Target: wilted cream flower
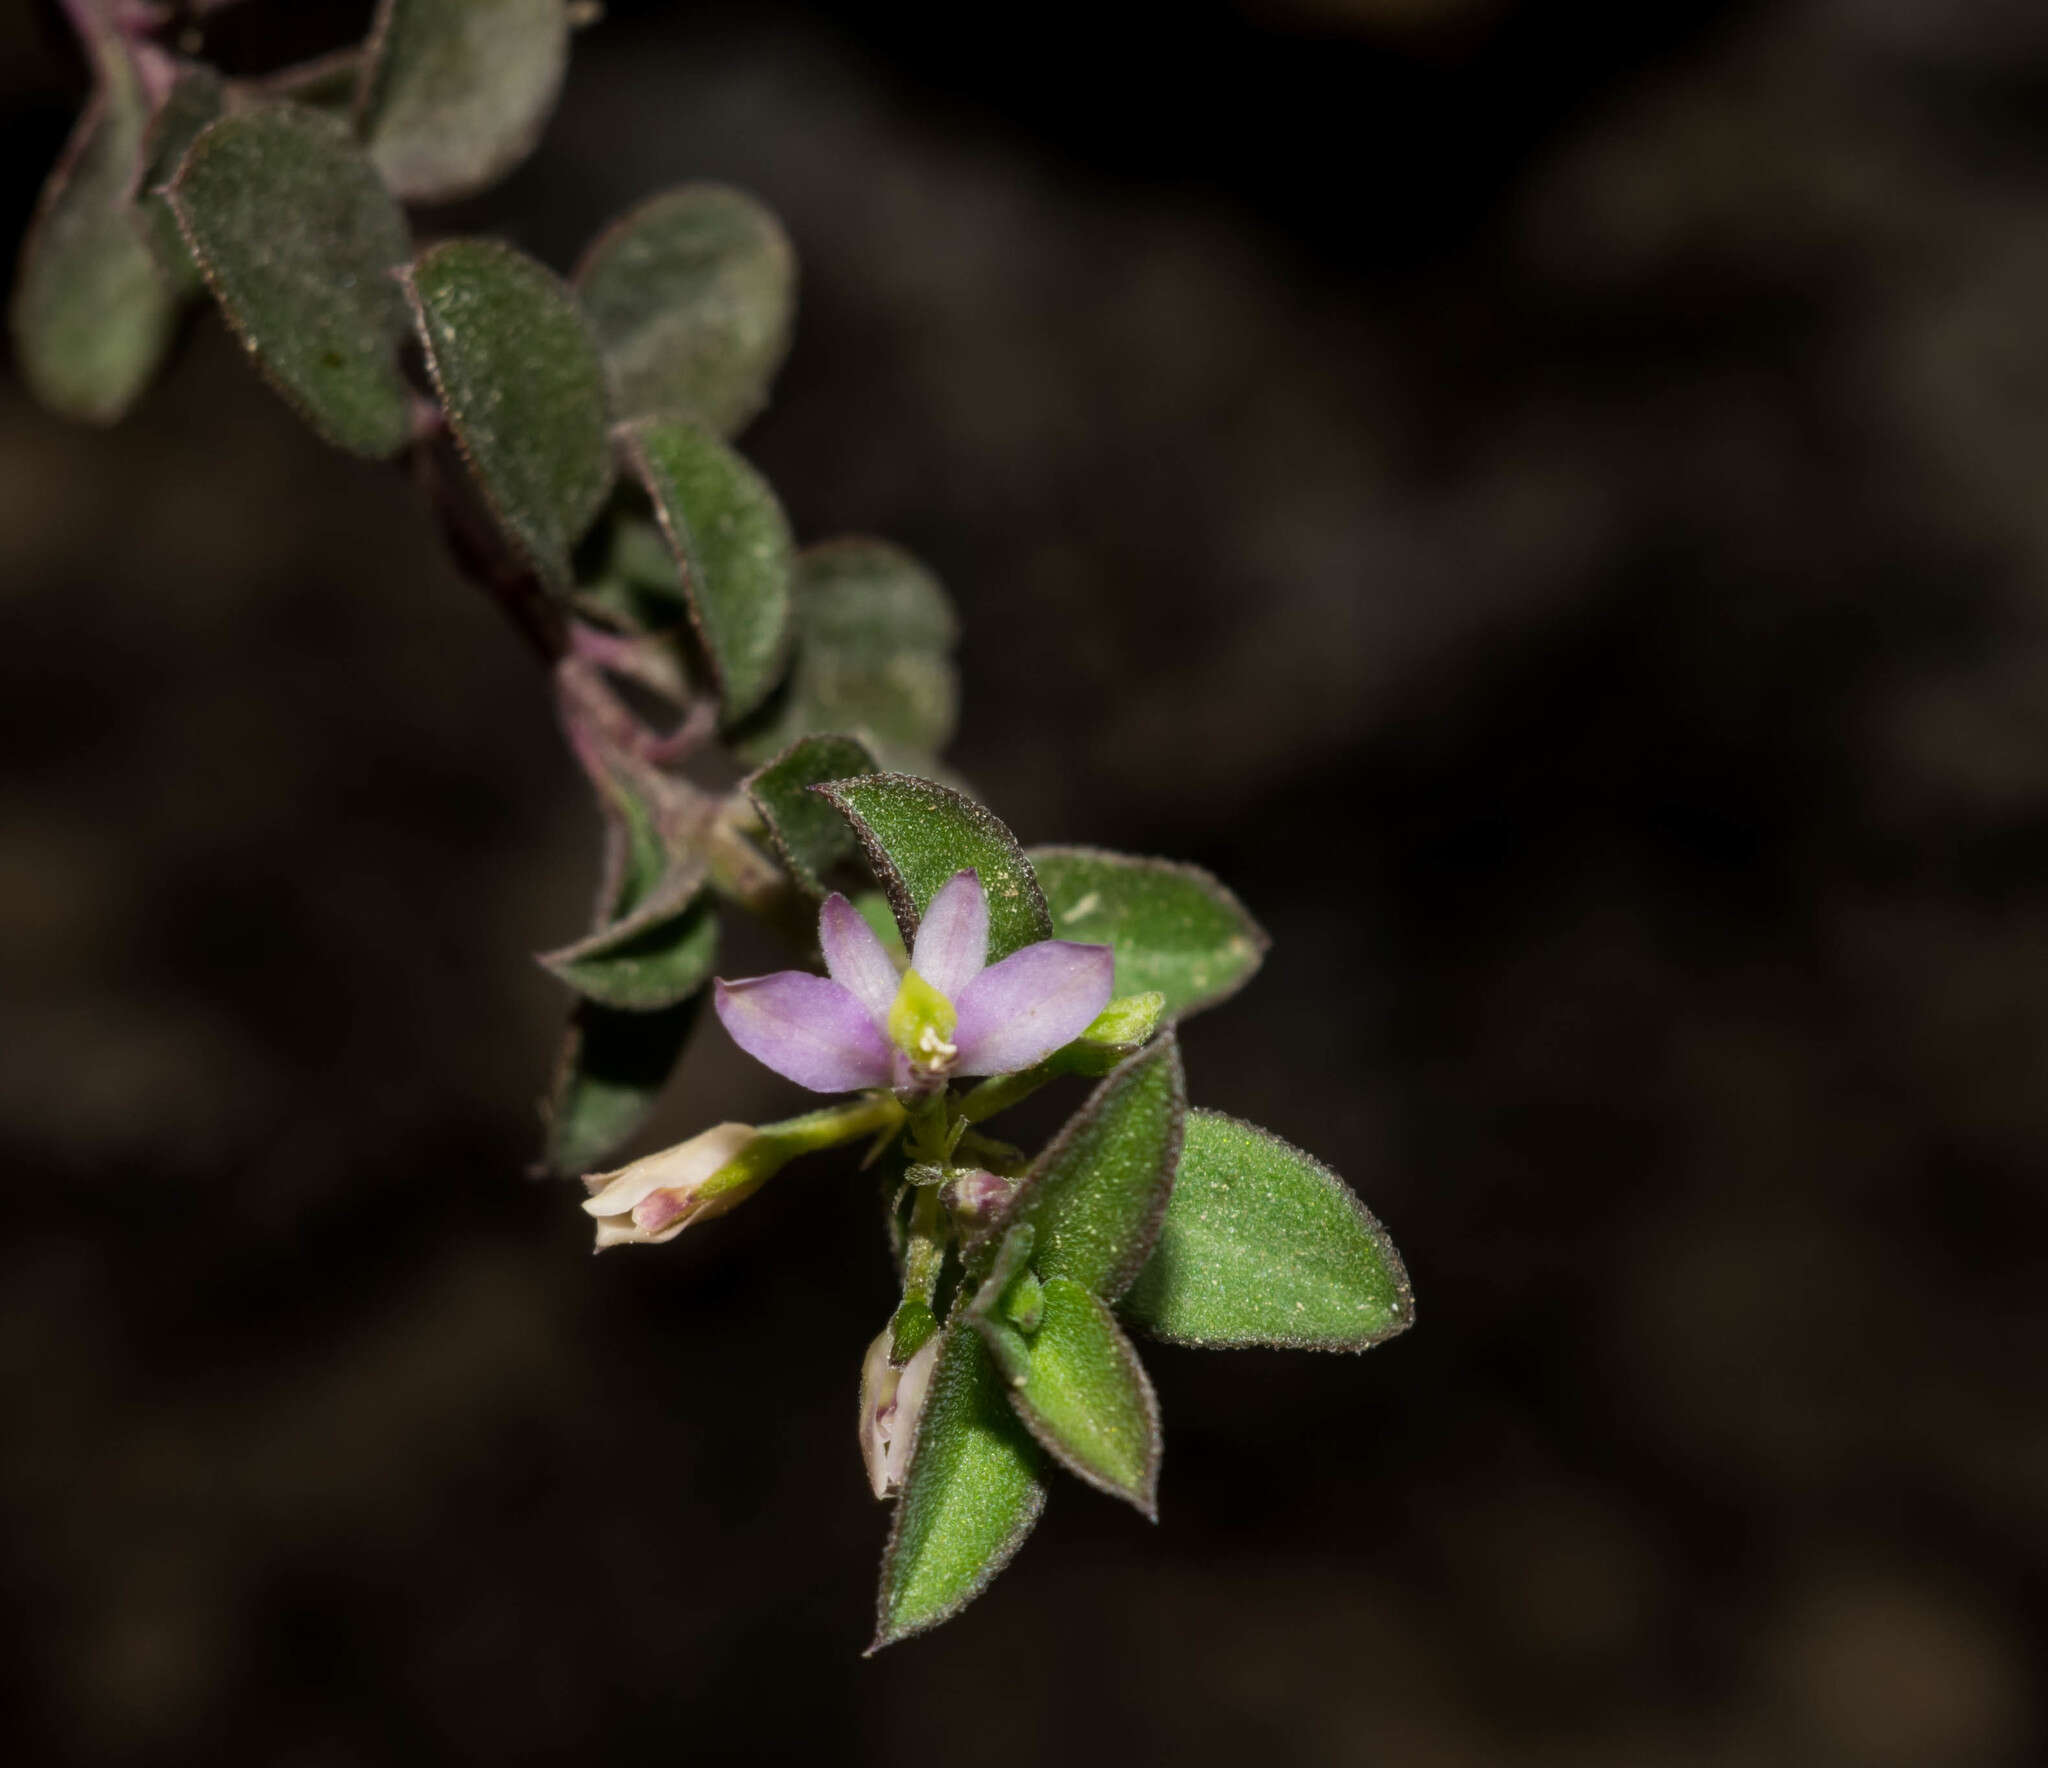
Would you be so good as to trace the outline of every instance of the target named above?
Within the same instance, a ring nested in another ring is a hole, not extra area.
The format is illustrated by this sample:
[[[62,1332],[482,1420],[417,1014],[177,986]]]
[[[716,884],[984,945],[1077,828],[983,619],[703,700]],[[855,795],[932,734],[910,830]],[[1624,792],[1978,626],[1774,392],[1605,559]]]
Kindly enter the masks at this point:
[[[727,1173],[758,1138],[757,1130],[749,1124],[729,1122],[717,1125],[684,1142],[638,1160],[613,1172],[587,1175],[584,1182],[593,1194],[582,1206],[597,1222],[596,1249],[625,1244],[659,1244],[672,1239],[694,1222],[722,1214],[758,1189],[772,1171],[751,1171],[743,1166]]]
[[[887,1328],[872,1342],[864,1359],[861,1388],[860,1443],[874,1496],[881,1499],[900,1489],[940,1343],[936,1333],[900,1369],[891,1362],[893,1327]]]

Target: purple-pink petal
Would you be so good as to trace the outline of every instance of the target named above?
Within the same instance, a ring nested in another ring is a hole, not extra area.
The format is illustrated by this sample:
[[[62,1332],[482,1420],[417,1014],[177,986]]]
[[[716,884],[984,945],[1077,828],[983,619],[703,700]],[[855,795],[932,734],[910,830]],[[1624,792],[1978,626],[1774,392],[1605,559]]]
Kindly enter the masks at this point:
[[[822,952],[832,980],[849,990],[861,1003],[878,1028],[883,1027],[900,987],[900,977],[885,947],[864,918],[845,896],[836,892],[827,897],[820,910],[819,933]]]
[[[954,999],[959,1017],[953,1038],[958,1048],[955,1072],[988,1076],[1027,1069],[1080,1035],[1110,1001],[1115,960],[1111,947],[1047,940],[1022,949],[983,971]]]
[[[730,983],[720,979],[715,986],[715,1008],[728,1033],[743,1050],[785,1077],[813,1091],[835,1093],[891,1084],[893,1049],[856,995],[836,981],[801,971],[786,971]]]
[[[925,981],[954,1001],[986,964],[988,937],[988,911],[977,871],[970,868],[957,873],[932,896],[918,927],[912,950],[912,966]]]

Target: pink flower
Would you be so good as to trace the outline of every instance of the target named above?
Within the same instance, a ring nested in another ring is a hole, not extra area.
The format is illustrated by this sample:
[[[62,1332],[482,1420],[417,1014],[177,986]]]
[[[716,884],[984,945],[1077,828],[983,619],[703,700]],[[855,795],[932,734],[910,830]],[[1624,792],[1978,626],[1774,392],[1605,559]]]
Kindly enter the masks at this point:
[[[1108,1003],[1113,985],[1113,953],[1109,947],[1049,939],[1023,948],[994,965],[987,965],[988,913],[978,874],[972,868],[955,874],[932,898],[917,933],[908,971],[900,975],[878,937],[844,895],[832,894],[821,907],[819,937],[829,975],[795,970],[715,985],[716,1012],[735,1042],[758,1060],[803,1087],[826,1093],[884,1087],[927,1089],[953,1075],[997,1075],[1028,1069],[1081,1034]]]

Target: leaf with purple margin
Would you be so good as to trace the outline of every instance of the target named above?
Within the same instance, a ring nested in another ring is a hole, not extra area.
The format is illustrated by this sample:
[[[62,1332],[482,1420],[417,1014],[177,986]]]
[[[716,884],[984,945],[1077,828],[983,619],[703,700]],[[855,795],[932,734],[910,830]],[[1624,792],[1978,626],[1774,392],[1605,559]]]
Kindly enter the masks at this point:
[[[409,441],[411,393],[399,368],[398,347],[405,330],[405,305],[392,276],[411,252],[405,218],[340,120],[281,102],[224,117],[206,129],[188,151],[170,188],[169,202],[222,311],[265,377],[325,439],[353,453],[377,459],[394,455]]]
[[[952,658],[958,622],[938,580],[911,555],[888,541],[850,537],[806,549],[796,555],[791,589],[796,649],[791,668],[781,687],[734,737],[734,747],[746,760],[765,760],[805,733],[841,732],[861,737],[885,766],[923,771],[950,739],[957,719],[958,685]]]
[[[977,869],[989,910],[988,960],[992,964],[1052,934],[1051,922],[1031,865],[1008,828],[984,807],[948,787],[907,774],[881,773],[835,782],[815,788],[846,817],[889,900],[905,944],[913,944],[919,920],[933,897],[959,870]]]
[[[133,61],[116,42],[94,45],[101,81],[44,187],[22,250],[8,314],[21,376],[42,405],[69,418],[101,424],[117,421],[149,385],[170,346],[180,302],[153,258],[142,213],[130,199],[149,116],[148,98]]]
[[[787,353],[794,311],[796,263],[787,236],[773,214],[743,191],[701,182],[658,193],[621,218],[593,243],[573,278],[607,360],[618,409],[624,417],[669,416],[692,419],[721,436],[732,436],[765,404],[770,381]]]
[[[1078,847],[1042,847],[1029,855],[1045,892],[1055,931],[1061,938],[1111,945],[1115,951],[1117,993],[1161,992],[1168,1017],[1182,1018],[1229,997],[1256,972],[1271,941],[1231,892],[1209,873],[1191,865]]]
[[[1142,1268],[1157,1241],[1173,1187],[1186,1111],[1185,1083],[1177,1042],[1170,1029],[1106,1077],[1030,1168],[997,1230],[1029,1221],[1037,1232],[1033,1264],[1042,1277],[1068,1276],[1108,1302],[1116,1300]]]
[[[409,202],[437,203],[472,194],[497,181],[531,153],[558,98],[568,61],[569,23],[566,0],[380,0],[361,68],[354,113],[372,160],[393,192]]]
[[[820,735],[801,738],[781,755],[748,776],[742,786],[764,822],[771,844],[799,886],[814,897],[826,894],[825,876],[858,853],[858,842],[847,825],[831,805],[807,789],[812,785],[875,771],[875,762],[863,745],[848,736]]]
[[[1045,1493],[1036,1445],[1009,1405],[1006,1386],[977,1332],[962,1322],[946,1328],[883,1558],[874,1651],[944,1623],[979,1595],[1012,1558],[1041,1513]]]
[[[1129,1502],[1154,1521],[1161,1446],[1160,1410],[1146,1371],[1106,1305],[1070,1277],[1052,1276],[1042,1283],[1040,1319],[1035,1329],[1019,1335],[1029,1349],[1022,1368],[1011,1376],[1010,1399],[1021,1420],[1045,1449],[1084,1482]],[[984,1333],[1016,1330],[998,1321],[976,1320]]]
[[[136,200],[148,243],[162,276],[183,296],[197,295],[204,287],[203,275],[164,192],[196,138],[221,115],[226,102],[226,85],[215,70],[200,63],[178,63],[170,90],[150,121],[141,151]]]
[[[1257,1346],[1360,1351],[1397,1334],[1413,1323],[1413,1301],[1405,1268],[1384,1229],[1342,1181],[1324,1165],[1269,1132],[1212,1110],[1190,1111],[1178,1173],[1157,1247],[1118,1307],[1127,1321],[1168,1342],[1223,1348]]]
[[[434,381],[458,444],[498,523],[550,588],[565,595],[573,588],[569,551],[598,517],[613,484],[603,372],[594,344],[567,288],[544,266],[500,241],[454,238],[424,252],[403,279]]]
[[[665,890],[633,913],[559,950],[539,955],[541,964],[587,999],[616,1008],[644,1012],[666,1007],[702,989],[716,967],[720,927],[708,896],[693,888],[676,907],[675,892]]]
[[[653,1012],[620,1011],[585,1000],[575,1010],[543,1113],[546,1129],[543,1163],[548,1171],[569,1177],[603,1168],[648,1119],[677,1061],[705,998],[701,991],[669,1008]]]
[[[747,462],[710,432],[679,421],[654,420],[623,427],[620,441],[628,464],[647,492],[677,560],[694,627],[718,687],[722,720],[729,725],[751,713],[773,688],[785,665],[790,633],[790,581],[793,541],[786,517],[771,487]]]

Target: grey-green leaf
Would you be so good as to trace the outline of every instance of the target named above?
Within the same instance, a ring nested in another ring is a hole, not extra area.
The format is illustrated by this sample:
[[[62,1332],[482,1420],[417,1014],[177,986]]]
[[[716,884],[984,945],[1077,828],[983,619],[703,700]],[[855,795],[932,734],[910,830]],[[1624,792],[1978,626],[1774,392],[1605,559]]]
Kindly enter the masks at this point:
[[[1386,1232],[1338,1177],[1319,1162],[1264,1130],[1214,1111],[1196,1110],[1188,1114],[1184,1150],[1163,1229],[1152,1258],[1119,1304],[1124,1317],[1157,1337],[1178,1343],[1224,1348],[1257,1346],[1361,1351],[1402,1331],[1413,1322],[1413,1303],[1406,1271]]]
[[[958,690],[952,655],[958,632],[956,616],[935,577],[909,554],[888,542],[852,537],[809,548],[797,555],[792,586],[797,651],[788,679],[734,746],[749,760],[765,760],[805,733],[836,731],[860,736],[885,765],[918,772],[949,742],[957,718]]]
[[[874,761],[862,744],[849,737],[822,735],[802,738],[773,761],[748,776],[743,787],[762,818],[773,847],[799,885],[814,897],[824,895],[826,874],[858,852],[858,843],[847,823],[828,802],[809,790],[812,785],[876,771]]]
[[[1006,1388],[977,1333],[963,1323],[949,1326],[942,1342],[883,1559],[876,1634],[871,1652],[941,1624],[974,1599],[1011,1559],[1043,1509],[1044,1494],[1037,1449],[1006,1399]]]
[[[678,1059],[705,996],[701,993],[656,1013],[621,1011],[583,1000],[575,1010],[543,1115],[546,1127],[544,1166],[553,1173],[570,1176],[604,1168],[646,1121]]]
[[[1085,943],[1108,944],[1115,948],[1117,993],[1161,992],[1168,1016],[1183,1017],[1229,997],[1256,972],[1271,941],[1234,896],[1212,875],[1191,865],[1077,847],[1048,847],[1031,850],[1031,860],[1045,893],[1057,937]]]
[[[102,55],[101,86],[82,115],[46,183],[21,256],[8,318],[18,362],[28,387],[42,404],[68,418],[109,424],[124,414],[152,380],[171,342],[179,305],[177,293],[153,260],[141,211],[130,201],[149,113],[146,98],[127,56],[115,48]]]
[[[203,286],[203,275],[164,192],[197,136],[220,116],[226,101],[226,85],[217,72],[202,63],[181,63],[168,93],[150,123],[144,139],[137,182],[137,202],[149,245],[162,275],[181,295],[196,295]]]
[[[1161,1440],[1159,1408],[1148,1376],[1107,1306],[1070,1278],[1055,1275],[1042,1284],[1040,1324],[1025,1336],[1029,1355],[1021,1375],[1012,1379],[1010,1398],[1019,1416],[1046,1451],[1084,1481],[1129,1502],[1154,1521]],[[986,1337],[1006,1326],[977,1320]]]
[[[595,241],[575,274],[574,282],[608,361],[618,410],[626,417],[661,415],[691,418],[722,436],[734,435],[766,402],[769,384],[788,350],[795,302],[795,259],[786,235],[773,214],[744,192],[714,184],[690,184],[659,194],[624,216]]]
[[[398,344],[405,330],[404,304],[392,275],[407,259],[411,246],[404,216],[339,119],[294,105],[276,104],[222,118],[198,136],[169,190],[171,206],[223,312],[265,376],[325,439],[353,453],[388,458],[405,446],[410,434],[409,391],[399,367]]]
[[[717,961],[719,923],[708,896],[699,894],[678,911],[662,894],[632,914],[554,952],[542,954],[539,962],[585,998],[613,1008],[644,1012],[665,1007],[696,993],[709,979]]]
[[[1037,1231],[1033,1264],[1042,1277],[1067,1276],[1107,1301],[1116,1301],[1143,1267],[1158,1238],[1173,1187],[1186,1111],[1185,1083],[1177,1041],[1169,1030],[1106,1077],[1030,1168],[998,1229],[1029,1221]]]
[[[846,817],[889,900],[906,946],[910,944],[925,908],[939,888],[961,869],[977,868],[989,911],[988,962],[994,964],[1022,947],[1050,937],[1052,929],[1045,902],[1029,862],[1008,828],[983,806],[936,782],[903,774],[883,773],[839,781],[816,789]]]
[[[752,712],[773,688],[785,663],[790,634],[790,579],[794,547],[789,525],[771,487],[747,462],[710,432],[682,421],[654,420],[629,427],[621,435],[628,461],[647,491],[677,559],[694,626],[716,681],[723,720],[729,724]]]
[[[572,586],[569,550],[596,519],[613,480],[603,373],[593,341],[567,288],[547,268],[502,242],[456,238],[424,252],[405,279],[427,360],[457,441],[501,527],[551,588],[566,594]]]
[[[440,202],[475,193],[496,181],[529,155],[557,101],[568,61],[569,24],[566,0],[380,0],[356,99],[357,118],[372,160],[395,194],[411,202]]]

